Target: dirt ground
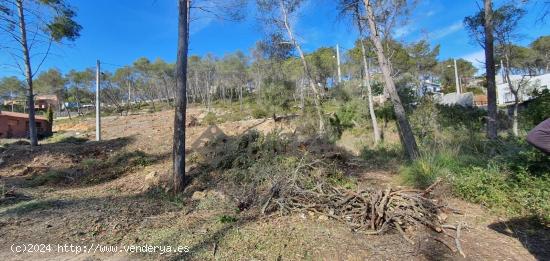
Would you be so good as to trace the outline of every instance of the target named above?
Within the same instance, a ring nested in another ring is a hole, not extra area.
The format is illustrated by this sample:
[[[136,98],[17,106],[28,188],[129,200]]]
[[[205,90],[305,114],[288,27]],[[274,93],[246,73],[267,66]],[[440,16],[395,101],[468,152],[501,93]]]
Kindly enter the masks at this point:
[[[65,122],[55,128],[69,137],[63,141],[51,139],[33,151],[26,144],[14,144],[0,150],[0,193],[10,196],[0,199],[0,260],[464,260],[550,260],[550,233],[547,228],[538,228],[531,219],[509,219],[496,216],[480,206],[449,197],[445,199],[453,208],[460,209],[465,215],[450,215],[448,224],[463,223],[469,228],[462,231],[461,243],[467,258],[450,251],[442,244],[430,239],[430,233],[418,231],[414,245],[409,244],[397,232],[377,236],[357,234],[344,225],[313,213],[302,213],[289,216],[256,216],[246,212],[239,213],[234,221],[235,212],[226,196],[214,190],[199,191],[190,198],[173,197],[161,187],[171,166],[172,112],[167,111],[150,114],[106,117],[103,121],[103,142],[85,141],[77,137],[93,139],[93,119],[71,123]],[[293,133],[292,124],[265,119],[253,119],[208,126],[191,124],[187,131],[187,148],[190,154],[217,137],[237,135],[252,129],[265,133],[277,128],[284,132]],[[370,168],[354,158],[356,166],[354,173],[362,186],[397,186],[395,169]],[[121,246],[183,246],[184,250],[176,252],[139,253],[123,250]],[[25,244],[49,244],[54,249],[30,253],[13,253],[13,248]],[[66,244],[85,247],[87,253],[62,252],[58,245]],[[188,118],[194,117],[200,120],[206,113],[200,108],[189,109]],[[340,145],[356,154],[353,142],[348,140]],[[103,246],[119,246],[116,252],[105,253]],[[86,182],[73,184],[72,180],[83,177]]]

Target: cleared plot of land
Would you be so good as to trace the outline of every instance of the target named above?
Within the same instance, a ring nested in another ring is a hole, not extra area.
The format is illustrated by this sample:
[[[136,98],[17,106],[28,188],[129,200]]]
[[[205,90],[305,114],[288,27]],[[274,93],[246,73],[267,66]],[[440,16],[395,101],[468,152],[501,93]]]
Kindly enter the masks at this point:
[[[253,260],[404,260],[463,259],[460,255],[451,253],[444,245],[430,239],[430,231],[410,231],[416,235],[414,245],[407,243],[400,234],[391,232],[380,236],[370,236],[353,232],[345,225],[313,212],[307,212],[285,216],[259,216],[249,211],[237,211],[237,200],[217,190],[206,181],[194,179],[185,197],[172,197],[162,185],[171,167],[172,111],[149,114],[104,118],[104,142],[85,141],[86,136],[93,140],[93,120],[59,123],[57,131],[65,131],[65,136],[59,134],[32,152],[27,145],[15,144],[7,146],[1,154],[0,179],[3,197],[0,202],[0,260],[48,259],[53,260],[177,260],[183,258],[187,260]],[[464,211],[465,215],[449,215],[448,224],[461,222],[470,227],[462,231],[461,244],[469,260],[529,260],[549,258],[543,247],[548,244],[547,232],[528,230],[531,220],[501,220],[480,207],[447,197],[450,206]],[[253,129],[266,133],[278,129],[293,136],[295,123],[291,120],[278,122],[268,119],[252,119],[207,126],[191,123],[192,116],[200,122],[207,113],[200,109],[190,109],[187,142],[190,157],[206,145],[220,139],[228,139]],[[13,243],[58,244],[148,245],[189,246],[189,253],[183,254],[62,254],[13,254],[9,248]],[[359,187],[382,187],[396,185],[393,166],[374,167],[348,152],[345,162],[349,162],[344,175],[356,177]],[[312,154],[353,151],[353,141],[342,142],[344,148],[295,145]],[[517,240],[527,236],[531,238],[530,242]],[[444,197],[446,190],[437,191]]]

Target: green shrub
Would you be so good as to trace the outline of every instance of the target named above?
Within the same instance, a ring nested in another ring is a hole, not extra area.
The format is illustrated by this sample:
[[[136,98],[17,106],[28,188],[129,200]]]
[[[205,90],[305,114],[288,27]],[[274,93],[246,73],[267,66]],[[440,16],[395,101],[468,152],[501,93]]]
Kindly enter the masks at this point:
[[[453,188],[453,192],[458,196],[462,198],[475,203],[479,203],[487,207],[500,207],[506,204],[508,196],[506,194],[506,173],[501,173],[498,169],[492,168],[470,167],[456,172],[454,176],[450,177]]]
[[[542,177],[534,177],[525,172],[511,173],[496,167],[488,167],[486,168],[474,167],[464,169],[456,174],[452,179],[453,192],[462,198],[495,209],[504,211],[509,214],[514,215],[534,215],[538,217],[545,223],[550,223],[550,189],[550,173]]]
[[[336,116],[338,117],[341,126],[346,129],[348,128],[352,128],[356,123],[360,116],[360,113],[358,109],[358,105],[355,103],[353,103],[349,102],[351,103],[346,103],[339,107],[337,113],[336,111]]]
[[[228,223],[232,223],[237,222],[238,219],[235,217],[227,215],[224,215],[220,216],[218,220],[219,220],[219,222],[223,224]]]
[[[216,114],[212,112],[208,112],[206,116],[203,118],[202,123],[206,125],[215,125],[217,122],[217,118]]]
[[[344,128],[338,115],[336,114],[335,114],[328,118],[328,126],[327,126],[325,135],[326,135],[329,141],[333,143],[340,139],[342,135],[345,128]]]
[[[348,90],[347,90],[342,86],[340,85],[336,87],[331,89],[330,92],[330,96],[339,101],[347,102],[351,100],[351,96]]]
[[[81,163],[82,167],[86,170],[93,170],[101,166],[101,161],[96,159],[91,158],[89,159],[84,159]]]
[[[283,81],[279,82],[275,82],[269,83],[266,87],[262,92],[262,104],[266,110],[267,113],[271,115],[275,118],[277,114],[286,113],[290,110],[292,101],[292,92],[293,94],[295,83],[288,81]]]
[[[48,122],[51,124],[53,124],[54,115],[53,110],[51,106],[48,106],[47,110],[45,114],[46,117]]]
[[[258,119],[262,119],[267,117],[268,116],[268,112],[265,110],[259,107],[254,107],[251,113],[253,118]]]
[[[438,123],[442,125],[442,127],[453,128],[464,128],[471,131],[477,131],[481,130],[484,126],[484,120],[487,114],[487,111],[474,107],[450,106],[442,105],[437,106],[439,114],[437,120]]]
[[[409,164],[401,168],[400,173],[405,182],[419,188],[425,188],[434,183],[439,178],[447,178],[451,176],[453,172],[454,172],[461,167],[461,163],[457,160],[457,156],[455,153],[448,151],[444,151],[437,153],[426,153],[422,155],[417,159]]]
[[[440,126],[437,120],[438,115],[440,114],[435,102],[428,96],[421,100],[420,104],[412,114],[410,118],[411,123],[414,132],[421,144],[427,144],[434,143],[438,137]]]
[[[533,215],[545,222],[550,223],[550,185],[549,158],[541,153],[527,146],[519,140],[511,138],[490,142],[480,145],[476,142],[464,143],[460,146],[450,144],[440,144],[436,147],[425,148],[420,157],[413,161],[408,163],[400,169],[400,175],[406,183],[419,188],[424,188],[430,185],[438,178],[442,178],[450,184],[455,195],[463,199],[480,204],[495,211],[504,212],[509,215]],[[469,146],[483,146],[483,149],[471,149]]]
[[[48,184],[55,185],[66,182],[71,180],[73,179],[69,177],[70,175],[69,174],[62,171],[52,170],[50,170],[46,172],[46,173],[38,175],[34,177],[29,181],[29,185],[32,187],[40,186]]]
[[[550,90],[546,89],[541,91],[534,91],[532,95],[536,98],[530,103],[528,105],[527,109],[522,113],[520,115],[525,125],[530,128],[537,125],[546,119],[550,118]]]

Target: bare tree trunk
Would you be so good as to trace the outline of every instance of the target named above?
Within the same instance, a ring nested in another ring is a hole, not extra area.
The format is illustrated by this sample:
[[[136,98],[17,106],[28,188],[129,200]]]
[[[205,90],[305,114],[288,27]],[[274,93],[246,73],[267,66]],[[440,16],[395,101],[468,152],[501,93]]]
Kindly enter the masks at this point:
[[[262,77],[261,75],[260,68],[258,68],[257,71],[257,81],[256,85],[257,95],[258,98],[261,102],[261,81]]]
[[[207,83],[207,107],[209,113],[211,110],[211,92],[209,83]]]
[[[513,83],[510,76],[510,62],[509,55],[507,50],[505,50],[506,54],[505,53],[506,64],[503,69],[506,80],[507,83],[511,93],[514,95],[514,104],[512,120],[513,124],[512,131],[515,137],[519,137],[518,122],[518,117],[519,95],[519,90],[521,83],[518,83],[518,88],[516,89],[514,88]]]
[[[369,0],[363,0],[367,11],[367,16],[370,29],[370,37],[376,48],[379,64],[383,74],[386,85],[386,90],[387,90],[394,108],[394,111],[396,116],[401,139],[409,159],[414,160],[418,155],[418,149],[414,135],[397,91],[391,74],[390,67],[391,69],[390,61],[386,58],[379,34],[377,28],[373,8],[371,5]]]
[[[513,115],[513,133],[515,137],[519,137],[518,114],[519,100],[516,95],[516,97],[514,102]]]
[[[25,75],[28,87],[27,90],[27,94],[29,122],[29,136],[32,148],[33,147],[38,145],[38,141],[36,125],[35,116],[34,100],[32,72],[28,44],[23,4],[23,0],[17,0],[16,2],[19,14],[19,24],[21,32],[21,45],[23,50],[23,54],[25,62]]]
[[[318,133],[320,137],[324,135],[325,129],[322,109],[321,106],[321,99],[319,91],[311,75],[311,73],[303,52],[300,45],[298,43],[295,38],[288,22],[288,18],[287,11],[285,5],[283,1],[281,1],[281,9],[285,27],[287,31],[289,37],[292,43],[296,48],[298,52],[302,62],[304,69],[305,75],[309,83],[310,87],[314,93],[314,102],[316,110],[318,115],[319,121],[319,131]]]
[[[241,84],[239,90],[240,92],[239,94],[240,108],[241,113],[243,109],[243,102],[242,89],[242,85]]]
[[[301,108],[302,112],[305,112],[305,107],[304,90],[304,80],[305,79],[301,78],[300,87],[300,100]]]
[[[189,4],[189,0],[179,0],[179,15],[178,38],[178,49],[176,69],[176,103],[174,123],[174,130],[173,163],[173,173],[174,189],[175,193],[183,191],[185,184],[185,131],[187,99],[187,94],[186,90],[187,82],[187,65],[188,43],[189,36],[188,32],[189,26],[188,20]]]
[[[374,140],[374,144],[375,146],[379,144],[381,136],[374,108],[372,92],[372,87],[370,82],[370,78],[369,67],[367,61],[367,57],[366,50],[363,37],[363,26],[360,20],[358,18],[357,21],[360,37],[361,45],[362,59],[364,70],[364,84],[367,88],[368,103],[370,116],[371,118],[373,128]],[[361,17],[359,13],[357,13],[357,17]],[[355,11],[358,12],[358,9]]]
[[[497,139],[497,106],[495,70],[494,52],[493,19],[492,0],[484,0],[485,18],[485,45],[486,67],[487,94],[488,104],[488,112],[487,131],[487,135],[489,139]]]

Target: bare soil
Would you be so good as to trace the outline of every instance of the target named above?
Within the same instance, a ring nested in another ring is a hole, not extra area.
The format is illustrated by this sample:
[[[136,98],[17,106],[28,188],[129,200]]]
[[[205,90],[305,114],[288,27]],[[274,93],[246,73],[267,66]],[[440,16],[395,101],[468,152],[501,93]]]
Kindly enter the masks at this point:
[[[175,197],[165,192],[164,181],[169,179],[173,113],[166,111],[157,113],[104,118],[103,141],[61,140],[51,139],[33,151],[28,145],[11,145],[0,151],[0,191],[3,196],[0,200],[0,260],[298,260],[463,260],[462,256],[451,252],[442,244],[430,239],[430,231],[415,231],[415,244],[411,245],[397,233],[372,236],[354,233],[347,226],[313,213],[265,217],[246,212],[236,212],[233,200],[218,192],[206,189],[185,197]],[[448,223],[464,223],[468,228],[463,231],[461,241],[467,260],[550,260],[550,231],[529,219],[499,217],[483,208],[451,197],[442,189],[438,192],[454,208],[462,210],[465,215],[450,215]],[[275,122],[270,119],[253,119],[207,126],[193,124],[187,131],[187,148],[190,154],[217,138],[235,136],[252,129],[267,133],[277,128],[284,132],[292,133],[294,128],[290,122]],[[78,245],[100,244],[117,246],[150,245],[188,246],[189,253],[80,253],[24,253],[16,254],[11,251],[12,244],[67,244]],[[352,158],[354,168],[348,174],[357,176],[360,186],[398,186],[395,168],[372,167],[357,158]],[[81,137],[93,139],[93,119],[59,124],[56,130],[70,137]],[[340,144],[353,155],[358,153],[355,143],[349,139]],[[206,114],[202,109],[194,108],[187,114],[200,120]],[[359,137],[357,142],[364,142],[364,138]]]

